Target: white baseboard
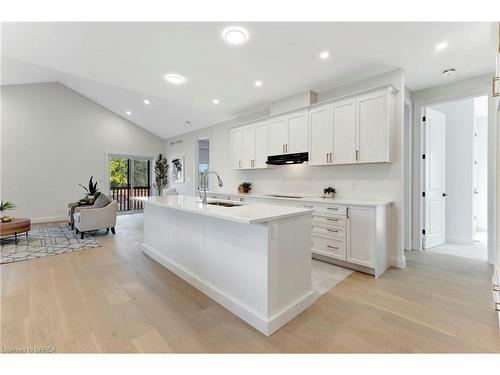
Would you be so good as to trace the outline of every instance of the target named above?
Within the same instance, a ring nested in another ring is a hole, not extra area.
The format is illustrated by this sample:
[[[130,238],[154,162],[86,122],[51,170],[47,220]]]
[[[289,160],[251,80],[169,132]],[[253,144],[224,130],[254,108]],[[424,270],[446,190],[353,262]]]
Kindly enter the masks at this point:
[[[37,224],[42,223],[56,222],[63,221],[67,221],[69,217],[65,216],[49,216],[47,217],[39,217],[31,218],[31,223]]]
[[[403,256],[391,256],[390,261],[390,265],[399,268],[405,268],[406,266],[406,259],[405,255],[401,255]]]
[[[229,296],[223,291],[217,288],[195,275],[184,267],[169,259],[168,259],[153,248],[143,243],[143,252],[199,290],[218,303],[249,324],[265,335],[269,336],[285,324],[310,306],[315,300],[313,291],[312,290],[299,298],[274,316],[270,318],[263,316],[256,311],[250,308],[233,296]]]

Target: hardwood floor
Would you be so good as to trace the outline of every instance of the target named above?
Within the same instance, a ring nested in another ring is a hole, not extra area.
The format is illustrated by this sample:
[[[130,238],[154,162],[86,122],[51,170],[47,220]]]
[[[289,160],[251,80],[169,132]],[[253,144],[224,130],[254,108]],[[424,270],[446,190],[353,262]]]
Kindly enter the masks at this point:
[[[140,249],[142,238],[142,215],[119,216],[116,237],[109,234],[95,236],[103,247],[67,254],[9,264],[1,266],[1,326],[0,339],[2,348],[45,346],[54,346],[57,352],[99,352],[118,353],[141,352],[314,352],[340,353],[361,352],[500,352],[500,336],[491,298],[491,269],[485,262],[439,254],[407,253],[408,267],[402,270],[391,269],[378,279],[356,272],[318,299],[315,304],[270,337],[264,336],[142,253]]]

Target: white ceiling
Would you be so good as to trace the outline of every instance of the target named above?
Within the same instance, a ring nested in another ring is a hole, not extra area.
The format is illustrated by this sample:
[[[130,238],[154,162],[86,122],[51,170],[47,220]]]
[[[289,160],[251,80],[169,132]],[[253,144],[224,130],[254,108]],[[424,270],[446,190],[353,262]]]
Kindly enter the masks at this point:
[[[247,44],[236,47],[225,44],[220,34],[228,23],[2,23],[2,85],[39,82],[58,81],[160,136],[165,138],[236,117],[268,106],[271,101],[309,89],[320,91],[399,68],[405,68],[408,89],[417,90],[490,72],[494,69],[494,52],[490,44],[490,23],[237,23],[248,30],[250,37]],[[169,85],[162,77],[168,73],[179,73],[188,79],[182,86]],[[440,72],[447,67],[457,68],[457,75],[444,78]],[[330,50],[329,60],[319,60],[318,55],[321,50]],[[448,48],[438,52],[433,48],[441,41],[448,42]],[[265,84],[259,88],[253,85],[258,78]],[[147,98],[152,102],[148,107],[142,101]],[[221,100],[217,106],[211,102],[214,98]],[[127,110],[133,111],[131,117],[124,115]],[[193,124],[187,127],[186,119]]]

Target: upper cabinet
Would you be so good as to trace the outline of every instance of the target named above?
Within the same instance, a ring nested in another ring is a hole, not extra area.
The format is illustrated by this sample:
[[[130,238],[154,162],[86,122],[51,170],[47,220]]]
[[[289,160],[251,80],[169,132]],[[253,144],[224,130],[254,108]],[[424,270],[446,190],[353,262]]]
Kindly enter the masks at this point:
[[[390,138],[393,113],[392,108],[393,96],[387,88],[343,100],[334,101],[324,105],[312,108],[309,113],[310,129],[310,164],[319,165],[369,163],[390,162]]]
[[[308,110],[304,110],[269,119],[269,155],[278,155],[283,154],[308,152],[309,144],[308,140],[309,136],[308,117]]]
[[[266,168],[267,156],[308,152],[310,165],[332,165],[391,162],[390,148],[393,117],[393,97],[398,91],[395,87],[389,85],[313,106],[307,110],[301,110],[274,117],[255,123],[246,125],[231,130],[232,166],[236,169]]]
[[[231,158],[233,169],[244,169],[267,168],[268,144],[268,126],[267,121],[263,121],[237,128],[231,130]]]

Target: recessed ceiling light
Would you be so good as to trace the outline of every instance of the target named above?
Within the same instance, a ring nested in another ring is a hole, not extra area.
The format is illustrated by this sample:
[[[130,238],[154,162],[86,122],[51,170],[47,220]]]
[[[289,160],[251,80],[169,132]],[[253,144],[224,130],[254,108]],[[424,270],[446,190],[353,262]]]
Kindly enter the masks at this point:
[[[180,85],[186,82],[186,78],[178,74],[167,74],[166,76],[165,74],[165,79],[170,83],[176,85]]]
[[[240,27],[235,26],[231,26],[223,30],[223,31],[222,35],[224,40],[228,43],[234,45],[240,45],[245,43],[248,39],[248,32],[244,29]]]
[[[130,111],[126,111],[126,113],[128,116],[132,115],[132,112]]]
[[[323,60],[328,58],[330,55],[331,54],[327,51],[322,51],[319,56],[321,60],[322,58]]]
[[[448,44],[447,42],[442,42],[440,43],[435,46],[435,50],[442,50],[446,48]]]
[[[213,102],[215,104],[219,104],[220,103],[219,99],[213,99],[212,103]]]
[[[144,101],[144,104],[149,105],[150,103],[151,102],[147,99],[144,99],[143,103]]]
[[[256,82],[254,83],[256,87],[261,87],[263,84],[263,82],[259,80],[256,80],[258,81],[254,81]]]
[[[456,69],[454,68],[447,68],[442,71],[442,74],[445,76],[451,76],[455,74],[456,74]]]

